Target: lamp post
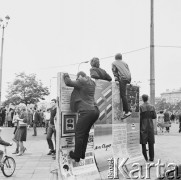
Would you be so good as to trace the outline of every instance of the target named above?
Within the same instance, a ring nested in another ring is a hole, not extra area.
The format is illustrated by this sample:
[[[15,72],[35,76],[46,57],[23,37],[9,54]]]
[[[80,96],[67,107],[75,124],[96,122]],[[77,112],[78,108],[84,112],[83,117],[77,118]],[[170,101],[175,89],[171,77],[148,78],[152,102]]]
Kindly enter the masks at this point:
[[[1,46],[1,50],[0,65],[0,106],[1,104],[1,96],[2,92],[1,94],[2,90],[2,69],[3,57],[3,53],[4,39],[4,31],[8,24],[8,22],[10,18],[8,15],[4,18],[6,19],[4,20],[0,18],[0,28],[2,28],[2,37]]]
[[[84,63],[88,63],[90,61],[82,61],[84,62],[80,62],[78,66],[78,73],[79,71],[80,65]]]

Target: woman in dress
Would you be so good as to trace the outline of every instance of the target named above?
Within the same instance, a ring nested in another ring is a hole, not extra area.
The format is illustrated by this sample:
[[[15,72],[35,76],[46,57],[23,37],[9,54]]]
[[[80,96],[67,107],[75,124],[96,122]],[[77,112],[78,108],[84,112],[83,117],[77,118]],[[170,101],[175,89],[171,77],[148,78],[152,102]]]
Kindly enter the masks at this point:
[[[19,150],[19,154],[18,152],[17,156],[22,156],[23,154],[26,150],[26,149],[23,144],[24,141],[26,141],[27,133],[27,118],[28,118],[27,116],[26,107],[22,107],[19,118],[16,120],[18,120],[18,124],[17,131],[16,131],[14,139],[18,142],[20,148]]]
[[[12,121],[14,125],[15,129],[14,128],[14,133],[15,135],[18,127],[18,121],[20,113],[20,110],[17,108],[15,108],[15,111],[13,117],[13,121]],[[15,152],[11,153],[14,154],[18,154],[19,152],[19,142],[14,139],[13,140],[16,144],[16,148]]]

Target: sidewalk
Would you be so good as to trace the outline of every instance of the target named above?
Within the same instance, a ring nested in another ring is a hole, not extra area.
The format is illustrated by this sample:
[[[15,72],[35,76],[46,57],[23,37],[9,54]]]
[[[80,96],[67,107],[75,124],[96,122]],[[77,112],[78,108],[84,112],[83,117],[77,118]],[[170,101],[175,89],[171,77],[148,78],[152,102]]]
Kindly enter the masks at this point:
[[[51,175],[50,171],[54,169],[56,162],[57,161],[53,160],[51,156],[46,155],[49,151],[46,139],[46,135],[44,133],[44,128],[38,128],[38,136],[32,136],[33,132],[33,131],[32,127],[28,132],[27,140],[24,144],[27,149],[24,154],[23,156],[17,156],[12,154],[12,153],[15,149],[15,143],[13,143],[13,147],[7,147],[8,155],[13,157],[15,159],[16,163],[16,168],[15,172],[12,177],[8,178],[8,180],[49,180],[51,176]],[[5,127],[2,134],[3,139],[12,143],[13,131],[14,128],[7,128]],[[0,180],[7,180],[7,178],[3,175],[1,171],[0,172]],[[2,145],[0,148],[3,149]]]
[[[52,160],[52,156],[45,155],[49,152],[48,146],[46,140],[46,136],[44,133],[44,128],[38,128],[38,136],[36,137],[32,136],[33,132],[33,129],[28,130],[27,142],[25,142],[25,146],[27,150],[23,156],[12,155],[12,153],[15,149],[15,144],[13,144],[13,147],[7,147],[8,155],[12,156],[15,160],[17,165],[16,170],[13,176],[9,178],[4,177],[0,170],[0,180],[38,180],[50,180],[51,175],[50,171],[56,168],[56,161]],[[157,163],[159,158],[163,164],[167,164],[165,163],[170,163],[181,164],[181,133],[178,133],[178,124],[172,124],[172,126],[170,129],[170,133],[165,133],[161,134],[159,133],[155,137],[155,159],[154,163]],[[12,142],[14,128],[4,128],[2,135],[3,139],[7,141]],[[156,180],[156,172],[155,168],[151,168],[151,179]],[[4,146],[0,146],[1,150]]]
[[[161,160],[161,163],[164,164],[166,165],[164,166],[168,169],[167,167],[168,163],[174,163],[177,165],[181,164],[181,133],[178,133],[179,125],[180,124],[172,123],[169,133],[165,132],[163,133],[159,133],[159,130],[155,138],[155,157],[154,162],[155,164],[158,163],[158,160]],[[154,168],[151,168],[151,172],[150,176],[153,180],[157,179],[156,172],[156,167],[152,167]],[[164,172],[163,167],[161,170],[162,174]],[[179,170],[179,174],[181,173]]]

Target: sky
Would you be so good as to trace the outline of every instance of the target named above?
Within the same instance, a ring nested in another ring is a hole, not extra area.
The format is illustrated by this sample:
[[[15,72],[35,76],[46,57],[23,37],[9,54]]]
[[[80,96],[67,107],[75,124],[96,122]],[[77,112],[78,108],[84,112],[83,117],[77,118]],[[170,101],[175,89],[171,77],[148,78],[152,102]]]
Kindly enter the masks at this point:
[[[28,74],[35,73],[38,79],[42,81],[44,85],[49,87],[51,92],[49,99],[57,97],[57,72],[67,72],[71,74],[75,74],[80,70],[84,70],[89,76],[90,63],[80,63],[86,61],[90,61],[91,58],[96,57],[100,58],[100,67],[104,69],[113,77],[111,69],[111,65],[114,59],[115,53],[123,53],[123,59],[129,66],[132,76],[132,83],[140,86],[140,93],[150,94],[150,31],[150,0],[53,0],[15,0],[0,0],[0,17],[3,18],[7,15],[11,17],[8,25],[5,30],[3,57],[2,96],[2,100],[5,100],[6,91],[8,82],[13,82],[16,73],[24,72]],[[181,34],[181,0],[154,0],[155,50],[155,93],[157,97],[168,89],[179,89],[181,86]],[[1,37],[2,31],[0,31],[0,39]],[[138,51],[133,50],[143,49]]]

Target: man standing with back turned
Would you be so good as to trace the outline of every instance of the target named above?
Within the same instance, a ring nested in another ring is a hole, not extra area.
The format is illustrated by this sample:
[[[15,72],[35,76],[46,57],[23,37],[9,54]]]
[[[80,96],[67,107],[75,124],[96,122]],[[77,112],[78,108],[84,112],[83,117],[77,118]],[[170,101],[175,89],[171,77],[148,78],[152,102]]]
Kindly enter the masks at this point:
[[[146,149],[146,145],[148,142],[149,154],[149,161],[154,161],[154,145],[155,141],[154,132],[154,128],[153,119],[156,119],[157,116],[155,111],[155,107],[147,102],[148,100],[148,95],[144,94],[145,95],[142,95],[143,104],[140,107],[140,144],[142,144],[142,152],[144,157],[147,162],[148,160]]]
[[[124,113],[122,119],[123,119],[131,115],[131,113],[128,104],[126,94],[126,85],[131,83],[131,74],[128,66],[122,59],[122,55],[120,53],[115,55],[115,60],[112,64],[112,71],[114,75],[116,83],[117,82],[119,82],[120,93],[120,97],[122,100],[123,105],[123,109]]]

